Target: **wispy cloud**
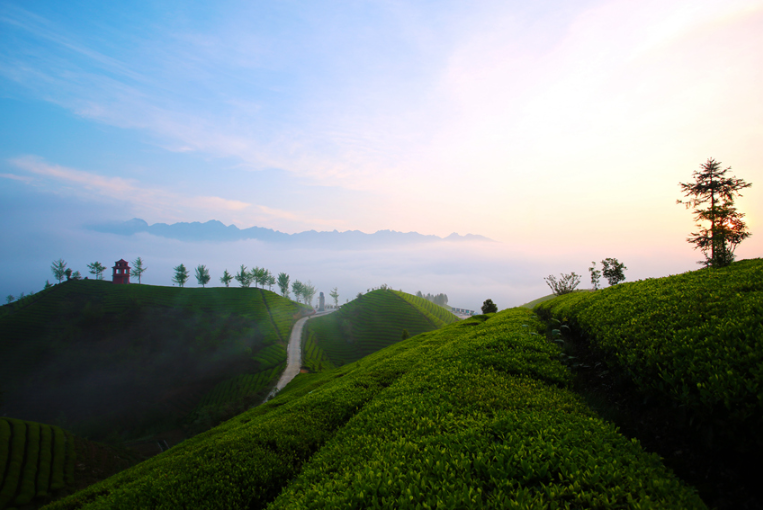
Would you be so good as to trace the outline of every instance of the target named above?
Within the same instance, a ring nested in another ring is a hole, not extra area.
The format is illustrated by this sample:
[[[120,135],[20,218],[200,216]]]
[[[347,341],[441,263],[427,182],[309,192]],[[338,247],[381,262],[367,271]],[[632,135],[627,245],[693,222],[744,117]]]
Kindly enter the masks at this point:
[[[23,182],[27,183],[31,183],[34,179],[30,176],[22,176],[14,174],[0,173],[0,177],[7,179],[9,179]]]
[[[49,163],[40,158],[32,156],[24,156],[9,160],[10,165],[39,177],[51,179],[58,183],[57,193],[83,197],[92,200],[118,201],[127,204],[135,215],[148,218],[154,221],[183,221],[189,218],[212,218],[236,224],[241,227],[272,225],[284,220],[293,225],[319,225],[334,228],[341,222],[311,218],[302,213],[215,196],[188,196],[163,188],[147,186],[133,179],[106,176]],[[0,174],[1,177],[32,183],[35,179],[30,176],[11,174]]]
[[[249,203],[212,196],[185,196],[159,188],[146,187],[134,180],[115,177],[107,177],[97,174],[48,163],[31,155],[11,159],[9,163],[18,168],[39,176],[52,178],[68,186],[67,191],[71,193],[90,196],[96,198],[123,201],[131,204],[138,211],[148,211],[165,216],[185,210],[203,210],[210,214],[242,211],[250,207]]]

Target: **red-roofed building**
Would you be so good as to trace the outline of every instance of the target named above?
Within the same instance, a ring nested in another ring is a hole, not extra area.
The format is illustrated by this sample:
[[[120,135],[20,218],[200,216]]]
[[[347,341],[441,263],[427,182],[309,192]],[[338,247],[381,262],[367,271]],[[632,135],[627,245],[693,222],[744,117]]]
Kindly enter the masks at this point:
[[[130,269],[128,262],[122,259],[114,263],[113,270],[112,283],[117,284],[130,284]]]

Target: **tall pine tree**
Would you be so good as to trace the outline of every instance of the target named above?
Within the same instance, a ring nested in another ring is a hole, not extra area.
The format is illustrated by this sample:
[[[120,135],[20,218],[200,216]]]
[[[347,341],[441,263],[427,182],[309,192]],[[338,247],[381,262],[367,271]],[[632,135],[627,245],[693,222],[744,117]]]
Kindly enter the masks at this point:
[[[704,266],[717,268],[729,265],[734,259],[734,251],[739,243],[751,235],[743,220],[744,214],[738,212],[734,206],[735,197],[742,196],[740,191],[753,185],[741,179],[725,176],[731,167],[721,170],[721,163],[710,158],[693,175],[695,182],[679,183],[682,191],[689,200],[678,200],[677,203],[685,204],[687,208],[694,207],[695,220],[699,231],[691,233],[687,241],[703,252],[706,260],[698,262]],[[704,225],[709,221],[709,228]]]

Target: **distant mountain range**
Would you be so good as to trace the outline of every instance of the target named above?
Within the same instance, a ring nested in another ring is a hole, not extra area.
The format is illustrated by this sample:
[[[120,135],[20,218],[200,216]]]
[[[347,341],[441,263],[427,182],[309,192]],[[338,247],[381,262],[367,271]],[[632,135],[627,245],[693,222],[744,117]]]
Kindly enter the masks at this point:
[[[462,235],[455,233],[443,238],[435,235],[426,235],[415,232],[404,233],[391,230],[381,230],[369,235],[357,230],[341,232],[337,231],[317,231],[313,230],[292,234],[284,233],[276,230],[260,227],[240,229],[234,225],[227,226],[216,220],[211,220],[204,223],[198,222],[181,222],[172,224],[158,223],[151,225],[141,219],[135,218],[124,222],[114,222],[90,226],[95,231],[127,236],[142,232],[162,237],[185,241],[220,242],[253,239],[267,242],[298,246],[321,247],[336,249],[352,249],[415,244],[448,241],[464,242],[477,241],[495,242],[484,236],[470,234]]]

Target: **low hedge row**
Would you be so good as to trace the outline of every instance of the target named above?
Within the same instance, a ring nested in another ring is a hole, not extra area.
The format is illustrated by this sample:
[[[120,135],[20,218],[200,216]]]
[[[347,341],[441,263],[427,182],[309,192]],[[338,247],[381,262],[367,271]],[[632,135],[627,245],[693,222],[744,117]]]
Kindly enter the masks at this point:
[[[0,417],[0,510],[13,505],[24,506],[34,501],[46,498],[54,491],[58,491],[73,481],[74,457],[73,439],[57,426]]]
[[[286,362],[287,360],[287,350],[282,344],[274,344],[268,346],[261,350],[252,358],[259,363],[258,371],[263,371]]]
[[[723,444],[742,449],[755,445],[763,447],[763,344],[763,260],[755,259],[736,263],[724,269],[704,269],[664,278],[622,284],[592,293],[573,293],[538,305],[534,310],[543,317],[566,321],[595,348],[599,350],[646,395],[656,396],[685,413],[686,423],[699,428],[705,438],[720,438]]]
[[[315,339],[315,335],[313,332],[309,332],[307,336],[305,337],[303,345],[303,356],[302,365],[313,372],[317,372],[334,368],[334,366],[331,362],[328,357],[322,349],[316,345]]]
[[[359,412],[308,463],[268,509],[299,508],[704,508],[698,497],[667,470],[656,455],[644,453],[637,441],[623,438],[612,425],[597,418],[567,387],[570,375],[558,361],[559,350],[537,335],[540,325],[530,312],[514,309],[472,326],[457,324],[426,335],[448,340],[440,349],[431,353]]]
[[[454,314],[442,307],[426,299],[400,291],[392,291],[392,292],[420,310],[438,327],[453,323],[459,320]]]

